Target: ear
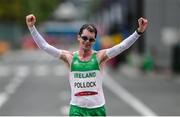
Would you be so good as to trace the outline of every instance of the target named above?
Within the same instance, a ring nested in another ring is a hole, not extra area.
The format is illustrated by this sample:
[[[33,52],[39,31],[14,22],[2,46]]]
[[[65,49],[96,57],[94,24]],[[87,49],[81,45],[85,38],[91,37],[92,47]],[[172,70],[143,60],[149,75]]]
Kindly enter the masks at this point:
[[[77,35],[77,40],[80,41],[80,35]]]

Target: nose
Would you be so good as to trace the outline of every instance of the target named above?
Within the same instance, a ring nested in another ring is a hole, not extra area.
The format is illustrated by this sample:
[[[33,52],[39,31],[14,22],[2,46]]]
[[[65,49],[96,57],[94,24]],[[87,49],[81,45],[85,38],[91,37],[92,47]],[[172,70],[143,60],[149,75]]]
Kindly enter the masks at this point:
[[[85,41],[87,42],[91,43],[90,42],[89,38],[88,40]]]

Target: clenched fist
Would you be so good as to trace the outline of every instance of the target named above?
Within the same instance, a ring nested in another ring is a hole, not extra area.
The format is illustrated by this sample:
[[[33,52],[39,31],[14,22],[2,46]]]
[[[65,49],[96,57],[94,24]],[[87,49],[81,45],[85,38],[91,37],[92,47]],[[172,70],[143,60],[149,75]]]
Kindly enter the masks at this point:
[[[32,27],[35,23],[36,21],[36,17],[32,14],[28,15],[26,17],[26,23],[28,27]]]
[[[139,26],[137,30],[139,31],[137,32],[143,33],[146,29],[148,24],[148,20],[144,18],[142,18],[142,17],[138,19],[138,22]]]

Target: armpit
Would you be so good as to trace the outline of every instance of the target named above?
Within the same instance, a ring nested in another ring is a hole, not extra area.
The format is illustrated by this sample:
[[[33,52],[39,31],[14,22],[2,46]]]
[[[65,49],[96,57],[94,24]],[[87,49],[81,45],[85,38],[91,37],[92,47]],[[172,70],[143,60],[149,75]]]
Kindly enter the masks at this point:
[[[60,57],[60,58],[64,63],[65,61],[65,63],[69,68],[70,66],[71,61],[72,57],[72,54],[69,52],[63,51]]]

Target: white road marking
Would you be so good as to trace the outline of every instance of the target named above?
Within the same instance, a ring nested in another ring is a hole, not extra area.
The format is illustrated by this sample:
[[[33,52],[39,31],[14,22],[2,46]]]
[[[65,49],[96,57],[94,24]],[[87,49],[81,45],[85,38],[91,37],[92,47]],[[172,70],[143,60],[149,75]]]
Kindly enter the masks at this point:
[[[48,71],[52,69],[48,68],[48,66],[46,65],[38,65],[36,66],[35,67],[33,70],[34,75],[38,77],[48,76],[46,75],[50,74],[50,71]]]
[[[5,77],[9,76],[11,71],[10,70],[8,66],[2,65],[0,67],[0,77]]]
[[[104,81],[104,85],[116,95],[121,99],[131,106],[134,109],[142,115],[145,116],[156,116],[158,115],[149,108],[142,102],[135,97],[125,89],[119,84],[117,83],[112,79],[111,80],[111,76],[110,76],[106,73],[104,72],[105,77]]]
[[[69,70],[65,68],[67,67],[63,65],[58,65],[54,67],[53,70],[53,74],[56,76],[63,76],[69,73],[67,71]]]
[[[22,83],[26,77],[29,73],[29,68],[26,66],[18,66],[15,70],[16,73],[14,78],[12,78],[12,79],[8,85],[6,85],[4,92],[0,94],[0,110],[2,106],[7,102],[10,97],[10,95],[15,93],[17,89]]]
[[[7,94],[5,93],[1,93],[0,96],[0,108],[1,108],[3,104],[7,101]]]

